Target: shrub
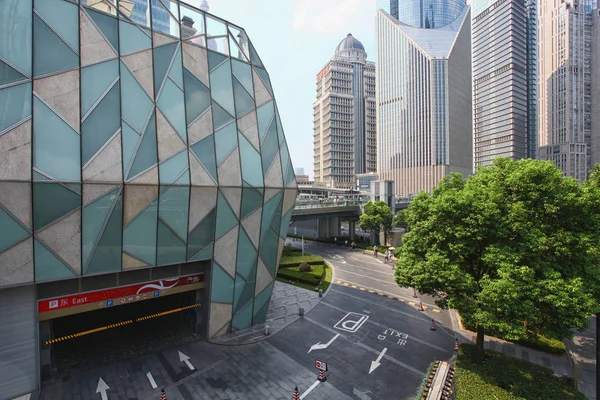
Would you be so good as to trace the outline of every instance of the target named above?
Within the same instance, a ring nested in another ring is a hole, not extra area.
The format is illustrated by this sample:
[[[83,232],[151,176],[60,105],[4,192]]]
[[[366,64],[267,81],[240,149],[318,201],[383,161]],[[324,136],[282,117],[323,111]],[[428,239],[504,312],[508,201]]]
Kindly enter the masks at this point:
[[[324,274],[324,264],[318,265],[312,265],[311,271],[305,272],[299,271],[299,267],[292,267],[280,269],[277,274],[278,277],[301,282],[311,285],[315,287],[319,285]]]
[[[310,272],[312,269],[310,264],[305,263],[301,263],[298,268],[299,271],[302,272]]]
[[[324,259],[320,256],[306,256],[302,257],[302,256],[293,255],[293,256],[282,257],[279,266],[283,268],[292,267],[296,267],[302,263],[306,263],[310,265],[316,265],[324,263]]]

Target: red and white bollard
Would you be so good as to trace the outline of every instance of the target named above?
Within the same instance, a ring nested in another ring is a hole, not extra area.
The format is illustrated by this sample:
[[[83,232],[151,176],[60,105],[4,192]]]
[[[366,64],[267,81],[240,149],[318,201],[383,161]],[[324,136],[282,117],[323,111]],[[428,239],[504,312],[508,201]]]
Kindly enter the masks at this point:
[[[321,370],[319,370],[319,374],[318,379],[320,382],[325,382],[327,379],[325,375],[325,371]]]
[[[419,304],[418,310],[420,311],[424,311],[423,304],[422,306],[422,301],[420,301]]]
[[[167,400],[166,392],[164,388],[161,389],[160,400]]]
[[[459,349],[459,344],[458,339],[455,339],[455,344],[454,351],[458,351]]]
[[[413,298],[417,298],[417,294],[416,289],[413,289]]]
[[[297,385],[294,390],[294,391],[293,395],[292,400],[300,400],[300,394],[298,390],[298,389]]]

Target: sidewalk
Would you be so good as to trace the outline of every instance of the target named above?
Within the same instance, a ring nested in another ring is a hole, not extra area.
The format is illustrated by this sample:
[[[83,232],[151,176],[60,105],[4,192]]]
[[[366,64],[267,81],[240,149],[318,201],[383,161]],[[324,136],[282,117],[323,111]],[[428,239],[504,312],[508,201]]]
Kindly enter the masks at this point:
[[[574,345],[566,345],[572,351],[573,357],[579,365],[578,382],[578,389],[590,400],[597,400],[595,394],[595,318],[591,317],[590,328],[586,331],[581,333],[577,332],[573,340]],[[503,353],[518,358],[552,369],[557,376],[565,375],[573,378],[573,362],[567,354],[559,356],[528,348],[493,337],[485,336],[485,348],[491,350]],[[453,316],[455,331],[461,343],[469,342],[474,344],[476,340],[476,333],[464,329],[457,313],[453,310]]]
[[[258,342],[266,339],[270,336],[265,335],[265,325],[269,326],[270,335],[277,333],[300,318],[299,313],[299,308],[302,307],[305,314],[312,310],[323,298],[319,296],[318,292],[305,289],[275,281],[273,292],[270,302],[265,323],[256,325],[249,328],[228,334],[209,341],[216,344],[227,345],[240,345]]]

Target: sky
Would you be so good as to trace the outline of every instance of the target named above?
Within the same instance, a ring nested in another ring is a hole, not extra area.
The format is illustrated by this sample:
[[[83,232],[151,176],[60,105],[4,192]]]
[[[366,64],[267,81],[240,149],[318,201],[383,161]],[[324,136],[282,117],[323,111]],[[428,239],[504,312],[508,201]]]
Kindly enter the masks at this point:
[[[313,165],[313,120],[312,105],[316,97],[316,76],[333,55],[337,45],[349,33],[362,42],[368,55],[368,60],[375,61],[374,37],[375,33],[375,0],[255,0],[251,1],[229,0],[208,0],[210,13],[244,28],[268,72],[271,80],[294,167],[301,167],[312,177]],[[197,6],[201,0],[183,0]]]

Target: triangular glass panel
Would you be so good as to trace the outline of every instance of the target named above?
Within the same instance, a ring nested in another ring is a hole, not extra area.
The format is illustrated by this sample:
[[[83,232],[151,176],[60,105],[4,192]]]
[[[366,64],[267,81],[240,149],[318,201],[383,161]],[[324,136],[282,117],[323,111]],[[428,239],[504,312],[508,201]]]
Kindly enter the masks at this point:
[[[280,157],[282,169],[282,176],[285,178],[287,175],[287,170],[290,158],[287,148],[286,142],[279,146],[281,147],[280,148]]]
[[[250,286],[246,284],[246,281],[237,274],[236,274],[234,286],[234,294],[233,305],[234,311],[239,301],[238,301],[241,296],[245,286]]]
[[[152,13],[152,26],[153,30],[157,31],[162,32],[169,35],[173,35],[171,28],[171,24],[174,23],[174,27],[179,25],[175,22],[171,21],[171,17],[169,13],[167,8],[158,1],[152,1],[152,5],[151,9]]]
[[[196,261],[209,260],[213,258],[214,243],[212,243],[195,256],[188,260],[191,261]]]
[[[273,120],[274,116],[274,104],[272,100],[257,108],[257,117],[260,139],[263,140]]]
[[[141,142],[134,159],[132,167],[128,175],[128,179],[131,179],[140,173],[148,169],[158,162],[157,150],[155,114],[153,113],[146,130],[141,140]]]
[[[157,96],[165,78],[174,55],[178,47],[178,41],[173,43],[167,44],[153,49],[153,57],[155,92]]]
[[[233,83],[233,87],[235,99],[235,103],[236,115],[238,118],[246,114],[255,108],[255,104],[253,99],[246,91],[238,80],[234,76],[232,79]]]
[[[254,305],[255,316],[264,305],[265,309],[265,315],[267,306],[268,307],[274,284],[275,283],[270,283],[259,294],[255,294]]]
[[[275,108],[275,114],[277,126],[278,135],[280,145],[285,139],[284,132],[282,126],[279,112],[277,106]]]
[[[122,195],[115,199],[116,203],[112,213],[110,216],[92,259],[84,274],[106,273],[120,271],[122,260]]]
[[[188,229],[188,218],[190,187],[179,187],[171,186],[162,192],[159,199],[159,216],[178,236],[184,240],[186,240]]]
[[[207,34],[209,36],[220,36],[227,35],[227,28],[224,21],[214,18],[206,14],[206,18]]]
[[[234,119],[234,118],[215,102],[213,100],[212,104],[213,122],[213,129],[216,130]]]
[[[237,249],[237,265],[236,269],[237,273],[241,275],[245,280],[249,280],[251,270],[256,268],[256,261],[257,251],[245,232],[243,228],[239,232],[238,246]]]
[[[179,178],[177,178],[173,185],[188,186],[190,185],[190,177],[189,168],[186,168],[186,171],[183,172],[183,174],[180,174]]]
[[[48,175],[57,180],[66,181],[81,181],[81,174],[80,151],[81,147],[80,136],[62,119],[58,116],[43,102],[34,95],[33,108],[33,137],[34,141],[33,152],[33,166]]]
[[[266,234],[261,235],[261,246],[259,254],[265,265],[273,277],[275,276],[277,267],[278,246],[278,242],[279,238],[278,233],[273,232],[273,230],[267,228]]]
[[[257,209],[262,206],[263,200],[263,195],[252,188],[244,188],[242,198],[241,217],[242,219],[246,217],[250,214]]]
[[[209,245],[214,242],[214,237],[216,217],[216,210],[212,209],[207,215],[188,235],[188,247],[187,254],[188,260],[195,256],[202,251]]]
[[[265,85],[267,89],[271,95],[272,96],[274,95],[269,76],[265,70],[261,68],[256,68],[255,66],[255,70],[258,74]]]
[[[250,65],[240,61],[232,59],[231,61],[232,65],[232,74],[236,77],[246,90],[253,98],[254,95],[253,82],[252,73],[252,69]]]
[[[118,48],[119,41],[117,19],[96,11],[90,9],[86,9],[86,10],[102,34],[106,37],[113,48],[118,54],[119,46]]]
[[[258,66],[256,67],[264,68],[264,67],[254,47],[250,41],[248,44],[249,45],[250,59],[253,65]]]
[[[183,79],[182,72],[183,68],[182,63],[181,46],[179,46],[174,56],[173,62],[169,73],[169,77],[181,88],[183,88]]]
[[[33,56],[36,61],[34,64],[34,76],[39,76],[65,70],[79,66],[79,57],[36,15],[34,14],[33,18],[34,22],[34,46]]]
[[[215,240],[219,238],[228,231],[235,226],[238,222],[235,213],[231,209],[228,203],[220,192],[218,194],[217,215],[217,219],[215,235]]]
[[[67,266],[51,251],[38,240],[34,239],[34,260],[36,281],[43,281],[74,277],[77,275]]]
[[[261,239],[265,234],[270,227],[273,216],[279,204],[281,199],[282,191],[280,191],[264,205],[262,214],[261,233]]]
[[[18,222],[11,216],[7,213],[0,206],[0,225],[2,228],[0,231],[0,252],[4,251],[7,248],[22,239],[30,235],[28,231]]]
[[[255,307],[254,311],[253,324],[260,324],[265,323],[268,310],[268,308],[269,304],[264,304],[261,308],[257,310]],[[256,305],[256,300],[255,303]]]
[[[16,82],[27,79],[26,77],[5,63],[0,60],[0,86],[10,83]]]
[[[261,156],[244,136],[240,132],[239,137],[240,154],[243,179],[252,186],[262,187],[264,185],[263,178],[262,168],[258,168],[261,163]]]
[[[185,89],[186,115],[187,124],[189,125],[194,121],[211,106],[211,101],[210,90],[191,73],[186,69],[184,69],[183,76]]]
[[[216,131],[214,135],[216,143],[216,147],[217,165],[220,165],[237,145],[237,131],[235,123],[231,123]]]
[[[34,185],[33,197],[34,211],[34,229],[38,230],[43,227],[66,214],[81,206],[81,196],[57,183],[36,182]]]
[[[262,160],[263,172],[266,176],[268,170],[272,163],[276,155],[279,148],[277,137],[276,125],[273,121],[264,139],[261,144],[261,152]]]
[[[92,107],[109,87],[112,82],[119,76],[119,64],[117,59],[112,60],[92,65],[81,69],[81,115],[85,116]]]
[[[235,111],[234,105],[232,81],[231,76],[231,67],[229,61],[221,65],[211,72],[210,73],[211,94],[213,99],[219,103],[230,115],[234,115]]]
[[[278,204],[277,208],[274,213],[271,222],[270,226],[273,231],[277,234],[279,234],[281,221],[282,205],[282,204],[281,200]]]
[[[230,53],[231,57],[233,57],[247,62],[248,61],[245,54],[244,53],[232,35],[230,33],[229,38],[229,45]]]
[[[208,51],[208,59],[209,71],[211,71],[221,64],[222,63],[227,59],[227,56],[217,53],[210,51]]]
[[[291,219],[291,218],[293,211],[293,206],[281,219],[281,224],[279,230],[281,239],[285,239],[286,238]]]
[[[160,164],[159,169],[160,185],[167,185],[173,183],[175,179],[179,177],[189,166],[188,162],[187,149],[184,149],[183,151]]]
[[[32,104],[32,83],[28,82],[17,85],[10,86],[0,90],[0,107],[3,111],[3,116],[0,120],[0,133],[21,121],[25,118],[31,116]]]
[[[211,281],[211,302],[226,303],[232,303],[233,299],[234,285],[234,280],[230,277],[228,273],[215,262],[213,260],[212,274]]]
[[[287,169],[286,174],[284,177],[285,183],[285,185],[287,185],[295,178],[295,174],[293,168],[293,164],[291,160],[289,160]]]
[[[239,313],[233,317],[233,327],[237,329],[243,329],[250,326],[252,317],[252,303],[254,291],[254,283],[246,283],[239,292],[237,285],[233,307],[234,313]]]
[[[128,54],[152,48],[152,42],[150,37],[138,26],[124,21],[119,21],[119,27],[121,50],[122,55]]]
[[[153,107],[153,102],[123,62],[121,62],[120,74],[122,103],[122,114],[123,118],[129,124],[138,132],[142,132],[144,128]]]
[[[198,159],[203,165],[207,172],[209,172],[215,181],[217,180],[217,166],[215,156],[215,150],[214,135],[209,135],[209,136],[195,144],[190,147],[191,149]]]
[[[120,113],[121,112],[119,82],[117,82],[95,108],[82,124],[81,129],[82,163],[85,164],[102,148],[121,126]]]
[[[159,219],[158,223],[157,240],[157,265],[164,265],[186,262],[186,244],[176,235]]]
[[[126,176],[136,148],[137,144],[140,139],[140,135],[135,132],[130,126],[123,122],[122,125],[122,146],[123,168],[123,172],[124,176]]]
[[[163,87],[162,91],[158,100],[157,105],[182,139],[184,143],[187,143],[187,133],[186,129],[184,97],[182,90],[178,87],[169,79],[167,79]]]
[[[69,44],[72,49],[79,51],[79,25],[78,27],[79,16],[78,7],[71,3],[66,2],[63,0],[45,0],[43,1],[35,1],[35,11]]]
[[[154,199],[147,208],[135,217],[125,228],[123,232],[123,250],[135,257],[151,265],[156,265],[157,222],[158,214],[158,200]]]
[[[100,238],[100,234],[114,202],[119,191],[118,188],[111,191],[83,207],[82,218],[82,259],[83,265],[87,265],[92,252],[93,248]]]
[[[34,170],[33,171],[33,180],[36,181],[51,181],[51,179],[44,175]]]

